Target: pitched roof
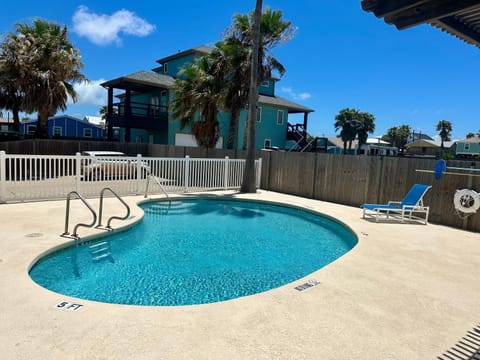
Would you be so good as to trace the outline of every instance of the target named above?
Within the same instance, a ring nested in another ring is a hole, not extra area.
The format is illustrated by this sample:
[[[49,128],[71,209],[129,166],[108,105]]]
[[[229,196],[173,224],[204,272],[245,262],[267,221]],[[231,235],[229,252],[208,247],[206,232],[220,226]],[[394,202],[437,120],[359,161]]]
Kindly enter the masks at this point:
[[[476,136],[475,137],[463,139],[462,140],[458,140],[455,142],[460,143],[480,143],[480,137]]]
[[[156,62],[162,64],[162,63],[170,61],[170,60],[186,56],[192,54],[206,55],[212,52],[213,48],[208,46],[202,45],[197,47],[183,51],[179,51],[175,54],[156,60]]]
[[[259,104],[271,105],[281,107],[287,108],[289,113],[296,113],[313,112],[314,110],[298,104],[279,96],[273,96],[259,95]]]
[[[328,145],[329,149],[332,145],[343,149],[344,144],[342,139],[339,137],[329,137],[327,138],[329,143]],[[358,144],[358,140],[353,140],[352,143],[352,149],[354,149],[357,145]],[[348,143],[347,146],[348,148]]]
[[[101,84],[104,87],[114,86],[116,88],[123,89],[127,83],[133,86],[132,90],[140,89],[147,87],[161,87],[168,88],[172,86],[174,79],[170,76],[150,71],[140,71],[127,75],[111,80],[105,82]]]
[[[407,148],[416,147],[424,147],[437,148],[441,147],[441,142],[439,141],[430,140],[424,139],[420,139],[422,140],[417,140],[406,145]],[[449,148],[453,145],[455,141],[444,141],[444,148]]]
[[[383,0],[362,0],[362,9],[368,12],[373,12],[378,18],[383,18],[386,23],[395,25],[399,30],[425,23],[429,24],[480,48],[480,0],[391,0],[387,1]]]

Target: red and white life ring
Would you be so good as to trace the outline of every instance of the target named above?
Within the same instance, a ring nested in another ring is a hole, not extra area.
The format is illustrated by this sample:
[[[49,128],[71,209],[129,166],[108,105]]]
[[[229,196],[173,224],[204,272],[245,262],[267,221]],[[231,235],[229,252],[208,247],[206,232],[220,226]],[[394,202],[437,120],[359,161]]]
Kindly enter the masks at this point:
[[[480,206],[480,194],[473,190],[469,189],[462,189],[456,191],[454,197],[454,206],[456,210],[464,213],[471,214],[476,213]]]

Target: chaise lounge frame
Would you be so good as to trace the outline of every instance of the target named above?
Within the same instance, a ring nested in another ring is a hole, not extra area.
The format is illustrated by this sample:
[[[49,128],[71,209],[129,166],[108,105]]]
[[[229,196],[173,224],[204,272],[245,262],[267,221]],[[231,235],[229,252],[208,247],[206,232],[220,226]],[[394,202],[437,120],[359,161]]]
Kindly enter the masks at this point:
[[[382,216],[386,219],[400,220],[401,222],[410,221],[418,221],[426,225],[428,223],[429,211],[429,206],[425,206],[423,203],[423,197],[427,191],[432,187],[424,184],[414,184],[410,190],[402,201],[390,201],[386,204],[364,204],[360,207],[363,208],[363,217],[364,219],[368,217],[374,218],[377,223]]]

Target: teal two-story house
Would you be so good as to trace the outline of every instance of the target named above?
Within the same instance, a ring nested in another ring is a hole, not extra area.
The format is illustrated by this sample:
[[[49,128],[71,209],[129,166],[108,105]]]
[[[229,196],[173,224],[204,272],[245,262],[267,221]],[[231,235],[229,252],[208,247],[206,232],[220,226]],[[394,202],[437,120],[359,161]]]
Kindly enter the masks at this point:
[[[196,57],[203,56],[211,52],[212,48],[205,46],[195,48],[180,52],[157,60],[159,66],[150,71],[140,71],[108,81],[101,85],[108,90],[107,121],[107,135],[110,140],[117,133],[121,142],[137,142],[186,146],[197,146],[189,128],[180,129],[180,121],[172,117],[169,107],[175,95],[172,89],[172,85],[180,70],[186,65],[193,62]],[[276,78],[262,83],[259,88],[259,97],[256,126],[256,149],[272,147],[287,148],[287,132],[291,126],[288,122],[289,114],[303,113],[303,124],[298,124],[302,132],[307,135],[308,114],[314,110],[275,95]],[[220,138],[217,144],[216,148],[226,148],[229,130],[230,113],[220,112],[218,117],[219,123]],[[243,110],[240,115],[237,137],[235,141],[236,149],[242,149],[246,124],[247,111]]]

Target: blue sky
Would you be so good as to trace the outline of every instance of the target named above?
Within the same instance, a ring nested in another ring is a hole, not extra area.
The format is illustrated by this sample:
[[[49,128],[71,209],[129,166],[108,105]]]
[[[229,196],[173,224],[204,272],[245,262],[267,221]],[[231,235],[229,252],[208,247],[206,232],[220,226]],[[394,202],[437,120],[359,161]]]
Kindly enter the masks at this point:
[[[372,113],[376,118],[375,136],[384,134],[389,127],[407,124],[415,131],[435,135],[435,126],[439,120],[450,120],[453,125],[453,138],[464,138],[467,133],[480,131],[480,113],[478,84],[480,84],[480,50],[427,25],[400,31],[361,9],[360,0],[264,0],[264,6],[282,10],[285,18],[297,28],[296,35],[291,41],[276,48],[273,53],[288,71],[277,84],[277,94],[316,110],[309,117],[309,132],[314,135],[335,136],[333,125],[335,116],[342,108],[349,107]],[[13,30],[13,24],[19,22],[29,23],[37,17],[57,22],[68,27],[71,41],[81,52],[85,75],[91,80],[90,84],[77,87],[79,102],[70,105],[66,113],[74,116],[97,115],[100,107],[106,103],[106,91],[98,83],[140,70],[150,70],[156,66],[155,60],[200,45],[211,45],[222,38],[222,33],[230,24],[234,13],[248,13],[254,6],[256,1],[209,1],[200,3],[186,0],[180,2],[118,1],[37,1],[28,0],[21,2],[5,2],[0,15],[0,37]]]

